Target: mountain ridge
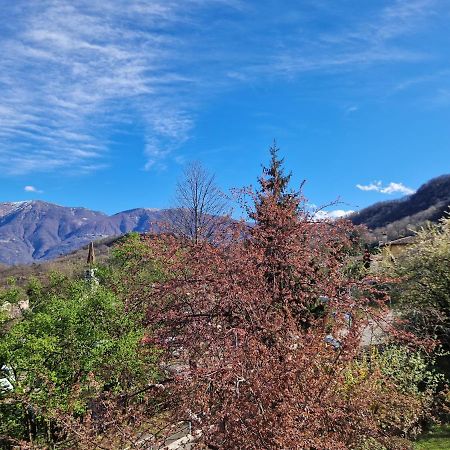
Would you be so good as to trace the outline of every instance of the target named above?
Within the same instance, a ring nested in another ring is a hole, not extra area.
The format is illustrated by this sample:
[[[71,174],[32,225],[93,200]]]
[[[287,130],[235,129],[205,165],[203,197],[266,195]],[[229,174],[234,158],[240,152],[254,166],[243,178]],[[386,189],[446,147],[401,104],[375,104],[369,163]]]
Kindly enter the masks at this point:
[[[435,222],[445,215],[449,211],[450,201],[450,174],[445,174],[430,180],[425,183],[414,193],[399,199],[375,203],[347,217],[356,225],[366,225],[378,238],[382,235],[387,235],[388,239],[394,239],[413,234],[414,230],[422,226],[428,221]]]
[[[0,203],[0,264],[10,265],[29,264],[51,260],[79,249],[90,242],[122,235],[132,231],[145,232],[155,228],[156,224],[161,221],[168,210],[151,208],[135,208],[109,215],[82,207],[67,207],[39,200]],[[413,229],[418,227],[429,221],[436,221],[448,211],[450,203],[450,174],[432,179],[421,186],[415,193],[401,199],[376,203],[347,217],[356,225],[365,224],[377,238],[386,233],[390,240],[413,233]]]
[[[154,222],[161,220],[164,210],[138,208],[117,213],[110,216],[98,211],[94,211],[83,207],[66,207],[39,200],[32,201],[0,203],[0,262],[7,265],[28,264],[38,261],[48,260],[75,250],[92,241],[114,236],[118,236],[131,231],[136,231],[140,232],[149,231]]]

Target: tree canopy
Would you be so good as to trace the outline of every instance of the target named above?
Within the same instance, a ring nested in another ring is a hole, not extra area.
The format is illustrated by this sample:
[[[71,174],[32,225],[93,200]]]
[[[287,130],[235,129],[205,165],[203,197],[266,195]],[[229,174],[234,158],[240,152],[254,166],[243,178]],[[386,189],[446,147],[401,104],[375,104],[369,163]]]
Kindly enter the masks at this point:
[[[104,402],[121,397],[123,399],[157,379],[156,362],[158,354],[151,347],[142,345],[144,330],[141,314],[127,312],[123,301],[106,287],[94,286],[83,281],[75,281],[54,274],[50,284],[44,287],[35,282],[27,287],[30,308],[9,325],[0,342],[0,366],[11,385],[10,389],[0,392],[0,441],[5,448],[11,444],[27,441],[38,446],[53,446],[55,442],[73,439],[73,431],[78,428],[88,416],[103,422],[105,417],[100,418]]]
[[[352,270],[362,250],[355,238],[358,233],[349,221],[312,218],[301,190],[292,191],[276,145],[270,148],[270,163],[259,178],[259,191],[250,193],[249,222],[228,221],[216,234],[190,239],[176,233],[132,234],[119,241],[108,264],[94,268],[100,284],[54,275],[46,285],[32,281],[24,291],[13,285],[0,293],[0,303],[16,304],[27,299],[29,307],[12,319],[3,313],[0,349],[1,384],[0,401],[0,444],[4,447],[106,449],[162,445],[170,427],[186,421],[199,448],[220,449],[273,449],[286,448],[321,449],[384,450],[408,448],[432,409],[433,397],[440,382],[423,350],[425,342],[405,330],[405,324],[389,314],[388,281],[366,269]],[[407,300],[420,297],[420,307],[432,308],[448,319],[448,220],[438,227],[421,232],[417,246],[395,265]],[[366,331],[376,326],[382,330],[380,345],[365,344]]]
[[[163,360],[171,362],[177,376],[170,387],[172,395],[179,401],[174,417],[178,420],[190,420],[199,434],[199,439],[210,448],[237,449],[283,448],[334,449],[360,448],[372,441],[386,445],[398,440],[395,448],[403,448],[399,442],[415,429],[424,411],[426,400],[420,396],[405,394],[392,371],[377,368],[390,365],[387,359],[376,363],[376,355],[362,361],[362,335],[369,322],[384,317],[387,297],[368,280],[349,277],[345,270],[352,247],[352,226],[346,222],[312,221],[302,204],[300,195],[288,193],[289,176],[285,176],[275,146],[271,150],[271,164],[260,179],[261,190],[254,195],[254,208],[250,213],[255,224],[234,224],[220,241],[185,247],[172,235],[148,240],[153,256],[170,276],[158,282],[146,300],[149,304],[147,320],[154,332],[153,341],[164,353]]]

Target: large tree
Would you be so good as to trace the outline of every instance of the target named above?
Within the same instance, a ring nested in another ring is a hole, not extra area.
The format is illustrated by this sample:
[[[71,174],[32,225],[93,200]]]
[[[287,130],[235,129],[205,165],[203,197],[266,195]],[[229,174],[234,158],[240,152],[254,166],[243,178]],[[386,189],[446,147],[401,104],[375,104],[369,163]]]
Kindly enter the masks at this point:
[[[16,448],[111,448],[127,444],[134,439],[138,440],[142,430],[148,430],[152,425],[139,423],[139,411],[144,408],[148,414],[154,405],[146,402],[150,387],[158,378],[156,367],[157,354],[151,346],[141,344],[145,331],[142,321],[142,315],[136,308],[132,311],[108,287],[93,285],[83,280],[73,280],[54,274],[46,286],[33,280],[24,292],[13,286],[7,290],[0,290],[0,309],[4,300],[10,301],[27,298],[30,308],[2,329],[0,343],[0,446],[5,449]],[[126,239],[121,245],[131,249],[131,245]],[[151,274],[145,278],[149,282],[155,275]]]
[[[360,279],[348,279],[345,271],[352,242],[351,224],[343,222],[313,221],[303,207],[304,199],[300,194],[288,191],[289,176],[284,175],[276,149],[272,148],[270,166],[260,179],[260,191],[254,194],[254,207],[249,213],[255,224],[233,224],[219,242],[184,247],[177,238],[169,236],[148,240],[153,256],[171,276],[157,284],[149,297],[148,321],[155,333],[153,342],[159,345],[177,376],[170,392],[180,402],[175,415],[180,419],[189,419],[200,433],[199,438],[211,448],[240,449],[282,448],[335,449],[358,448],[373,439],[380,442],[393,442],[396,434],[407,433],[413,421],[408,415],[414,408],[420,409],[415,401],[395,387],[395,382],[361,357],[361,336],[369,320],[384,316],[386,298],[380,293],[374,294],[372,284]],[[389,404],[401,409],[400,417],[391,418]]]

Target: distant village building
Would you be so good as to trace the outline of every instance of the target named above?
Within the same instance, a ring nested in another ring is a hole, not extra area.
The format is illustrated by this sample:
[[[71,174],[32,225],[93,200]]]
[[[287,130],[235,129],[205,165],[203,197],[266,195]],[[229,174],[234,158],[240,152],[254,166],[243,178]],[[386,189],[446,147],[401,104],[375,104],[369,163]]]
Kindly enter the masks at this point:
[[[387,240],[387,236],[382,236],[385,238],[380,241],[378,246],[379,252],[370,255],[370,261],[369,256],[364,253],[362,259],[365,267],[369,266],[370,270],[376,272],[379,268],[379,267],[383,262],[394,261],[403,253],[409,249],[416,241],[416,235],[404,237],[390,241]]]
[[[416,240],[416,236],[407,236],[391,241],[387,242],[381,246],[381,250],[383,257],[390,257],[396,258],[414,244]]]

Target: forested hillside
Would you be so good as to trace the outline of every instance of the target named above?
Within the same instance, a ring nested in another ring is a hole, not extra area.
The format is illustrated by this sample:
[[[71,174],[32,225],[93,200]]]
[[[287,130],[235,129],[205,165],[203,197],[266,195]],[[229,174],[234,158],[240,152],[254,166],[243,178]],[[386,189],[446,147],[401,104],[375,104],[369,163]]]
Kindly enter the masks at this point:
[[[57,272],[70,277],[78,277],[82,276],[86,267],[86,262],[88,254],[88,244],[84,246],[67,254],[55,258],[50,260],[41,260],[31,264],[11,265],[6,265],[0,264],[0,286],[4,286],[8,283],[8,279],[14,278],[17,285],[24,286],[32,276],[43,281],[47,280],[52,273]],[[106,262],[113,251],[114,247],[120,244],[120,240],[125,237],[112,237],[99,240],[94,242],[95,259],[100,264]]]
[[[377,203],[366,208],[350,216],[351,221],[356,225],[364,224],[370,229],[379,237],[385,232],[389,239],[393,239],[412,234],[417,229],[428,221],[436,222],[449,211],[450,201],[450,175],[443,175],[429,181],[420,187],[414,194],[398,200],[394,200]]]

